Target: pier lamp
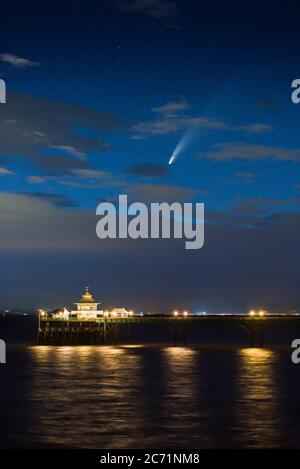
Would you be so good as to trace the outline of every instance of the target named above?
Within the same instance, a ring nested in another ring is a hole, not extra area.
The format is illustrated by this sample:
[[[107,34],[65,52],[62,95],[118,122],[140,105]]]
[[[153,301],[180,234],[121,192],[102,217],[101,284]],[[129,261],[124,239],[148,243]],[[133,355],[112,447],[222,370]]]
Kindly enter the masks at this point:
[[[39,311],[38,309],[38,327],[40,331],[41,325],[41,317],[45,317],[46,313],[46,311],[40,309]]]
[[[264,317],[265,315],[265,311],[260,311],[259,314],[260,317]]]
[[[114,317],[118,316],[117,315],[117,314],[114,310],[112,313],[113,318]]]
[[[186,311],[185,310],[183,314],[185,318],[186,317],[188,316],[188,312]]]
[[[129,311],[129,316],[131,316],[132,317],[134,313],[132,312],[134,311]]]
[[[104,317],[108,317],[109,315],[108,311],[105,311],[104,313]]]
[[[179,315],[178,311],[174,311],[173,315],[176,317],[178,317],[178,313]]]
[[[254,310],[251,310],[249,314],[251,317],[254,317],[256,313]]]

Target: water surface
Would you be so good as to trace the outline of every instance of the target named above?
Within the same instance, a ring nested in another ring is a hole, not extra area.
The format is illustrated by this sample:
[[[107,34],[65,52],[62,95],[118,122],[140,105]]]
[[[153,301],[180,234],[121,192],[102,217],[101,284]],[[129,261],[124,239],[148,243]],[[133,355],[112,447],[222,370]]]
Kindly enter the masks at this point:
[[[123,448],[207,448],[230,447],[300,447],[300,368],[291,363],[289,350],[210,348],[190,348],[136,345],[115,347],[14,346],[8,349],[8,364],[0,367],[0,393],[1,403],[0,412],[2,447]]]

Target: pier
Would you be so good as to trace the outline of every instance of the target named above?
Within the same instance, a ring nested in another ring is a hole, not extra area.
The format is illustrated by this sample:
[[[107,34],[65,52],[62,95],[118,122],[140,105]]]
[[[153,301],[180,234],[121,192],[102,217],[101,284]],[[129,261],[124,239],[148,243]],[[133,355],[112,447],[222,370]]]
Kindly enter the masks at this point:
[[[38,337],[38,343],[42,345],[91,345],[120,344],[124,343],[124,336],[130,337],[130,330],[132,325],[143,325],[149,328],[154,325],[168,328],[171,333],[171,339],[174,345],[188,346],[188,333],[191,328],[232,324],[240,327],[247,332],[249,339],[249,345],[253,347],[264,347],[265,330],[269,325],[300,324],[300,315],[292,314],[271,315],[264,311],[251,311],[247,314],[232,314],[196,315],[190,314],[186,311],[175,311],[171,314],[161,314],[151,315],[135,314],[123,307],[104,311],[98,307],[102,304],[94,298],[88,286],[80,299],[75,303],[76,309],[69,311],[65,308],[47,312],[43,310],[39,310]]]
[[[150,315],[142,316],[136,315],[125,317],[100,317],[93,319],[60,319],[54,318],[46,313],[44,316],[39,315],[38,339],[38,343],[44,345],[70,345],[123,344],[123,333],[130,330],[130,326],[137,324],[142,324],[148,327],[152,325],[158,325],[169,328],[172,333],[173,345],[179,345],[184,346],[188,345],[188,332],[190,328],[227,324],[237,325],[242,328],[248,333],[250,347],[263,347],[265,342],[265,332],[269,325],[275,325],[279,327],[285,324],[300,326],[300,316],[296,315],[266,315],[262,317],[243,314],[237,315],[209,315],[203,316],[189,315],[185,316],[163,315]]]

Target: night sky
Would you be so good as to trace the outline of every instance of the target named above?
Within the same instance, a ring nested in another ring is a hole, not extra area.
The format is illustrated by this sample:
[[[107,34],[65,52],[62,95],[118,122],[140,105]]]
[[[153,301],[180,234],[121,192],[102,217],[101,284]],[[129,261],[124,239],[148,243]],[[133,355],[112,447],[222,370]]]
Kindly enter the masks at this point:
[[[169,311],[175,307],[208,312],[241,312],[256,307],[279,311],[300,310],[299,276],[300,180],[300,143],[299,138],[300,106],[291,103],[291,82],[300,76],[300,9],[296,1],[274,2],[209,1],[117,0],[40,2],[11,0],[3,1],[0,38],[0,78],[5,79],[8,89],[7,104],[0,106],[0,263],[1,267],[0,308],[24,308],[67,306],[77,300],[87,284],[105,308],[117,306],[143,311]],[[186,251],[182,240],[100,240],[96,238],[96,205],[102,201],[115,201],[119,194],[128,194],[130,201],[169,201],[204,202],[206,211],[205,247],[198,251]],[[191,126],[197,135],[171,167],[167,164],[181,137]]]

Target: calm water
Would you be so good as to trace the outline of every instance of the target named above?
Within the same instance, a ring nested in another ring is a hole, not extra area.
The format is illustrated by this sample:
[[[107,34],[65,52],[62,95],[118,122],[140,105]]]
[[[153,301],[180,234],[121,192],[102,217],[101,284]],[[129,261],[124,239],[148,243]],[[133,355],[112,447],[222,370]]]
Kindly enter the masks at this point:
[[[0,414],[2,447],[138,448],[271,447],[287,446],[300,448],[300,368],[291,363],[289,350],[188,348],[137,346],[124,347],[55,347],[17,346],[9,348],[7,365],[0,367]]]

